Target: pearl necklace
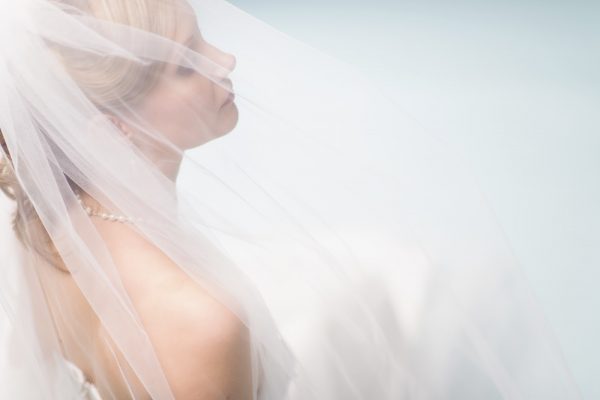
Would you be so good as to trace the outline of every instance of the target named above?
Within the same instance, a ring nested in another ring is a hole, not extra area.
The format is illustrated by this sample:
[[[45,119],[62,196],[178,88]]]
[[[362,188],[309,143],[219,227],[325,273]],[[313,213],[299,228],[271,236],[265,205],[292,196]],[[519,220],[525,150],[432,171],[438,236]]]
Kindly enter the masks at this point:
[[[144,219],[109,213],[104,212],[97,209],[93,209],[93,208],[84,203],[79,194],[75,194],[79,203],[83,208],[88,215],[98,217],[104,220],[115,222],[127,223],[140,222]]]

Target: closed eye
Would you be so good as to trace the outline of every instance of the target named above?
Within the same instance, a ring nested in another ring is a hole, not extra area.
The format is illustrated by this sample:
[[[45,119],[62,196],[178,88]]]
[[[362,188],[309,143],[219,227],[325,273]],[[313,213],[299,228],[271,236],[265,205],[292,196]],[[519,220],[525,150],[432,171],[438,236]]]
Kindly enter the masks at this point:
[[[184,66],[179,66],[176,70],[176,74],[180,76],[186,77],[191,75],[195,73],[195,71],[193,68],[189,68]],[[193,51],[197,51],[198,40],[196,36],[192,35],[185,43],[185,45]]]
[[[177,74],[181,76],[188,76],[196,72],[195,71],[195,70],[191,68],[183,67],[185,66],[181,66],[177,68]]]

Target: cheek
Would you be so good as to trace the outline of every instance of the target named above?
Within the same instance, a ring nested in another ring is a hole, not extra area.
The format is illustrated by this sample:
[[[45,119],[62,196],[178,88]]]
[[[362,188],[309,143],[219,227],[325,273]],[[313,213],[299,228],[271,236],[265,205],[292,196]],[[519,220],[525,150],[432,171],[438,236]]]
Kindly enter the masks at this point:
[[[180,87],[175,91],[156,91],[148,99],[144,108],[144,114],[158,130],[177,146],[183,148],[189,148],[198,145],[214,136],[214,126],[219,110],[219,104],[216,104],[212,87],[191,83],[185,87]]]

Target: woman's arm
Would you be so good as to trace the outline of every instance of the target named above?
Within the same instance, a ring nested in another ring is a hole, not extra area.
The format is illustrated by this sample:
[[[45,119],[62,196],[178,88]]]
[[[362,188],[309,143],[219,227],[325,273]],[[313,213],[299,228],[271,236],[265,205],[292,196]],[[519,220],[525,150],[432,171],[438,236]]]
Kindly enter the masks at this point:
[[[171,293],[166,292],[163,299],[154,306],[155,313],[148,327],[149,334],[156,347],[158,356],[176,399],[240,399],[252,399],[252,378],[249,336],[247,329],[234,314],[202,291],[193,282],[186,282]]]
[[[195,282],[163,253],[138,236],[126,234],[109,242],[114,246],[112,252],[125,286],[148,334],[176,400],[253,399],[252,372],[249,333],[245,325],[226,307],[216,300],[203,288]]]

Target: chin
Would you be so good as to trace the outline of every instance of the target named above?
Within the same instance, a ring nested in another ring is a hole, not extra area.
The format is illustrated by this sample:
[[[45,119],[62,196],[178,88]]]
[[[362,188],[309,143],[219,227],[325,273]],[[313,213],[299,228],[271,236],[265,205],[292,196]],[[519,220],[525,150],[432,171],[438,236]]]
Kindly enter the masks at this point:
[[[226,115],[224,115],[215,129],[208,136],[206,132],[198,136],[197,141],[196,141],[185,146],[186,149],[191,149],[197,147],[221,137],[226,135],[232,131],[237,125],[239,117],[237,106],[234,103],[224,106],[229,108]]]
[[[220,122],[218,132],[222,132],[216,136],[218,137],[223,136],[227,134],[233,130],[237,125],[239,118],[239,112],[236,104],[233,101],[232,103],[225,105],[222,111],[222,118]]]

